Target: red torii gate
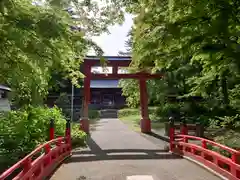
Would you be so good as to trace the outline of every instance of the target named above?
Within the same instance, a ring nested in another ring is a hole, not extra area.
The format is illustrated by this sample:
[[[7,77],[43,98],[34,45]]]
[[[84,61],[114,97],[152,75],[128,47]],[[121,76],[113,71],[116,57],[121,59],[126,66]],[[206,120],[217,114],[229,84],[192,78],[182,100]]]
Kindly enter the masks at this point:
[[[93,79],[139,79],[140,95],[141,117],[141,132],[146,133],[150,133],[151,131],[151,123],[148,112],[148,98],[146,81],[149,79],[160,78],[162,77],[162,74],[151,74],[143,72],[131,74],[119,74],[118,72],[119,68],[123,67],[127,67],[130,65],[131,61],[131,57],[118,57],[114,56],[108,57],[104,57],[107,62],[107,67],[112,67],[112,73],[110,74],[95,74],[91,72],[91,68],[94,66],[101,66],[100,59],[101,58],[94,57],[89,57],[91,56],[84,58],[84,62],[83,65],[85,78],[84,79],[84,96],[83,111],[83,115],[80,121],[80,125],[82,130],[87,133],[89,133],[89,129],[88,108],[90,100],[90,81]]]

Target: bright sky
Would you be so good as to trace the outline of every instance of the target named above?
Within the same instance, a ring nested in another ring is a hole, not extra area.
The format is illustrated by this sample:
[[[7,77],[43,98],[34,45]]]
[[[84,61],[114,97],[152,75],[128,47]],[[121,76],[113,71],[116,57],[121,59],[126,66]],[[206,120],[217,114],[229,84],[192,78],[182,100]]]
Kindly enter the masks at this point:
[[[109,28],[110,34],[105,33],[100,36],[96,37],[93,37],[93,40],[103,49],[104,53],[104,55],[113,56],[119,55],[118,54],[119,51],[124,51],[125,49],[125,42],[127,34],[131,28],[131,27],[133,23],[133,19],[132,15],[128,14],[126,14],[125,17],[125,22],[120,26],[121,25],[116,25]],[[91,54],[88,55],[92,55],[92,52]]]

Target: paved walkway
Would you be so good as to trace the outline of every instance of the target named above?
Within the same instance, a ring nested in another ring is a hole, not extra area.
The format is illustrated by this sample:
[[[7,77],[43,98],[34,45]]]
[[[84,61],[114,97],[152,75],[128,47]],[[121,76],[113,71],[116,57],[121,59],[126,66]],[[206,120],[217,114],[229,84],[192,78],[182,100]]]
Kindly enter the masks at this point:
[[[123,123],[117,119],[101,119],[98,124],[94,124],[95,127],[91,134],[91,138],[89,138],[88,143],[89,147],[82,150],[75,150],[72,157],[56,171],[50,180],[137,180],[141,180],[141,177],[134,177],[138,175],[146,176],[144,180],[221,180],[206,170],[191,162],[171,154],[165,150],[166,146],[165,142],[158,140],[151,141],[151,138],[132,131]]]

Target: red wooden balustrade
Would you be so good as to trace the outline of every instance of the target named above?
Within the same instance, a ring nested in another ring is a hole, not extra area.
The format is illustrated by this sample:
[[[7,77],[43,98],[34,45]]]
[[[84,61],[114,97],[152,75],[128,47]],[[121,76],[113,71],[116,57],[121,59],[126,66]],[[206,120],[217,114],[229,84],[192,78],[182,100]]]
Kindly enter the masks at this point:
[[[240,165],[238,161],[240,157],[240,151],[236,150],[220,144],[213,141],[202,138],[201,137],[191,136],[184,134],[178,135],[180,134],[175,134],[174,129],[175,128],[171,128],[170,131],[170,151],[171,151],[182,156],[186,156],[191,158],[201,163],[206,166],[222,175],[230,180],[239,180],[240,178]],[[221,151],[227,152],[232,157],[228,157],[221,154],[213,150],[214,147]],[[187,130],[183,130],[182,132],[187,133]],[[208,147],[211,146],[211,149]]]
[[[20,169],[22,169],[22,171],[13,177],[12,176],[12,180],[41,180],[50,175],[55,168],[67,157],[71,156],[71,143],[70,136],[66,136],[68,137],[60,137],[49,141],[42,145],[41,145],[23,159],[18,162],[10,168],[0,175],[0,180],[4,180],[8,178],[14,174],[14,173]]]

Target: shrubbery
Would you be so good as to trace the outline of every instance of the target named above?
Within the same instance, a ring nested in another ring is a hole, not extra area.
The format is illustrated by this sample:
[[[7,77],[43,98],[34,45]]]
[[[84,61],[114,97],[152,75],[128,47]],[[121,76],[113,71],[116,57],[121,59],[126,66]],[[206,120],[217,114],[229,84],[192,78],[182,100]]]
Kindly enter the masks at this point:
[[[11,165],[16,162],[30,152],[35,149],[38,145],[43,143],[49,140],[49,124],[51,119],[54,119],[55,125],[55,133],[56,137],[65,135],[65,131],[66,121],[60,109],[56,107],[52,108],[42,107],[30,107],[22,109],[16,111],[12,111],[5,113],[0,113],[0,154],[0,171]],[[86,134],[73,125],[72,134],[73,141],[75,142],[75,145],[83,145],[85,138]]]
[[[80,125],[78,124],[80,123],[75,124],[77,123],[73,123],[71,129],[72,144],[72,148],[85,146],[87,144],[85,144],[87,136],[88,135],[84,132],[79,130]]]
[[[173,103],[167,103],[169,102],[157,107],[156,113],[156,117],[160,117],[157,119],[161,119],[163,121],[168,121],[168,120],[170,116],[174,116],[176,121],[180,121],[184,120],[188,123],[199,123],[203,124],[207,126],[209,125],[209,119],[212,117],[216,110],[214,109],[213,108],[210,112],[210,108],[206,107],[205,104],[200,102],[196,103],[187,102]]]
[[[88,115],[89,119],[99,119],[100,117],[100,111],[96,110],[92,110],[90,109],[88,114],[90,115]]]
[[[235,148],[239,149],[240,145],[240,115],[238,114],[234,116],[215,117],[217,118],[211,119],[210,120],[210,128],[216,129],[220,129],[220,131],[218,131],[215,133],[211,134],[211,138],[215,141],[222,144],[226,145],[229,147]]]
[[[129,108],[125,108],[118,111],[118,116],[120,119],[132,116],[138,117],[139,122],[141,118],[140,113],[140,108],[138,109]],[[159,121],[159,116],[157,114],[158,108],[154,107],[149,107],[149,115],[150,119],[156,121],[156,120]]]
[[[138,109],[124,108],[126,109],[122,109],[118,111],[118,116],[119,118],[129,116],[136,115],[140,115],[140,111]]]
[[[61,108],[62,111],[66,118],[70,119],[71,115],[71,103],[67,94],[68,93],[61,93],[57,100],[55,102],[56,106],[60,108]]]
[[[167,103],[159,107],[157,107],[156,114],[157,117],[161,117],[164,121],[167,121],[170,115],[170,112],[175,114],[175,115],[180,113],[180,106],[177,104],[173,104]]]

